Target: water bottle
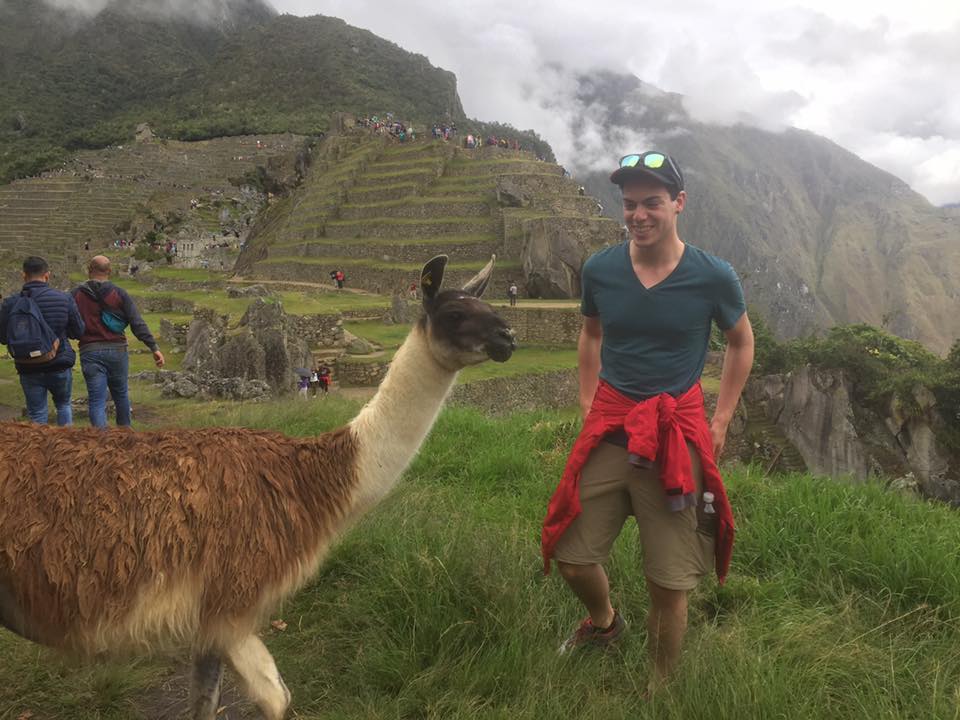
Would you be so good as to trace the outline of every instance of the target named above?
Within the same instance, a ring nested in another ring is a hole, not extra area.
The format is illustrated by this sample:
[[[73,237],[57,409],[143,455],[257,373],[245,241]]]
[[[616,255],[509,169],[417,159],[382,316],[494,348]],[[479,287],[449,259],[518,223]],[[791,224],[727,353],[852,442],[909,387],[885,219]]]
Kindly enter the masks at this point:
[[[717,518],[715,508],[713,504],[715,497],[712,492],[707,491],[702,494],[703,504],[700,514],[698,512],[698,524],[697,531],[701,533],[712,537],[716,535]]]

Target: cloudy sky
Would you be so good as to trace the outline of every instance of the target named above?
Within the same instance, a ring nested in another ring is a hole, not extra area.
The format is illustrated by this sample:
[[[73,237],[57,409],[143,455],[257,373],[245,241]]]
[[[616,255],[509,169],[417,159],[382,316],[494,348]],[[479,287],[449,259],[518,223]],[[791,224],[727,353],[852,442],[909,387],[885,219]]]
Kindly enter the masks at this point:
[[[635,0],[606,0],[602,3],[567,0],[400,0],[271,0],[278,11],[301,15],[320,14],[337,16],[428,57],[434,64],[456,72],[466,113],[478,119],[505,121],[523,129],[534,128],[553,145],[560,162],[572,168],[583,167],[574,153],[569,124],[582,109],[562,101],[572,88],[571,73],[603,69],[629,72],[663,89],[684,94],[688,111],[702,121],[730,123],[748,116],[759,126],[774,130],[790,125],[817,132],[900,177],[936,204],[960,201],[960,1],[956,0],[816,0],[749,2],[745,0],[689,0],[683,3],[642,3]],[[615,156],[634,148],[604,147],[602,139],[594,150]]]

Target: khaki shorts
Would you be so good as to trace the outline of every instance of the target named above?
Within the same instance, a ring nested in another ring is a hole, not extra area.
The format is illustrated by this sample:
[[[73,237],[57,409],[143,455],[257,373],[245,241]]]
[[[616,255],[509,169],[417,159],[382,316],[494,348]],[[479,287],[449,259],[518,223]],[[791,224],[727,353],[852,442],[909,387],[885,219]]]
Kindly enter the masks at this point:
[[[702,512],[702,504],[675,512],[669,510],[656,466],[650,469],[638,469],[628,462],[626,448],[603,441],[591,454],[583,469],[579,488],[582,511],[561,537],[555,548],[555,560],[576,565],[602,564],[607,560],[611,548],[629,514],[637,519],[646,577],[655,584],[666,589],[691,590],[714,565],[715,537],[697,531],[698,513]],[[702,489],[702,470],[698,454],[688,445],[699,499]]]

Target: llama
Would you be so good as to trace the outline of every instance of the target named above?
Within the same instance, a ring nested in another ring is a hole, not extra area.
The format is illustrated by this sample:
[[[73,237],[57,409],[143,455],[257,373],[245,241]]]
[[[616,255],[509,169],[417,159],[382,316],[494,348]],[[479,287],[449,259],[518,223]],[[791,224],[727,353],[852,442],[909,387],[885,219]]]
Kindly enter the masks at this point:
[[[82,657],[190,652],[193,662],[191,719],[212,720],[216,714],[225,664],[240,678],[242,690],[268,720],[281,720],[291,696],[257,631],[271,609],[314,575],[333,539],[389,492],[422,444],[461,368],[489,359],[504,363],[516,348],[511,329],[480,297],[488,282],[495,258],[461,290],[440,290],[447,256],[430,260],[420,273],[424,313],[398,351],[376,395],[348,425],[315,438],[290,438],[277,433],[236,428],[215,428],[142,433],[49,427],[17,423],[5,424],[0,435],[0,624],[29,640]]]

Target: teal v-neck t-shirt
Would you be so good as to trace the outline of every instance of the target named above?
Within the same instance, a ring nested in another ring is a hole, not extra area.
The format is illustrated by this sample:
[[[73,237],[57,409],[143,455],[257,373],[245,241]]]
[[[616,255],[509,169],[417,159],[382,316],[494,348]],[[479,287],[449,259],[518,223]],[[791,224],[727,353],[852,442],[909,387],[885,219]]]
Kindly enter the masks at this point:
[[[713,321],[723,330],[732,329],[746,310],[740,280],[729,263],[687,243],[680,261],[672,273],[655,286],[646,289],[633,272],[627,241],[596,253],[585,262],[581,276],[582,293],[581,311],[584,316],[599,317],[603,330],[600,377],[616,389],[637,401],[665,392],[677,397],[695,384],[702,374]]]

